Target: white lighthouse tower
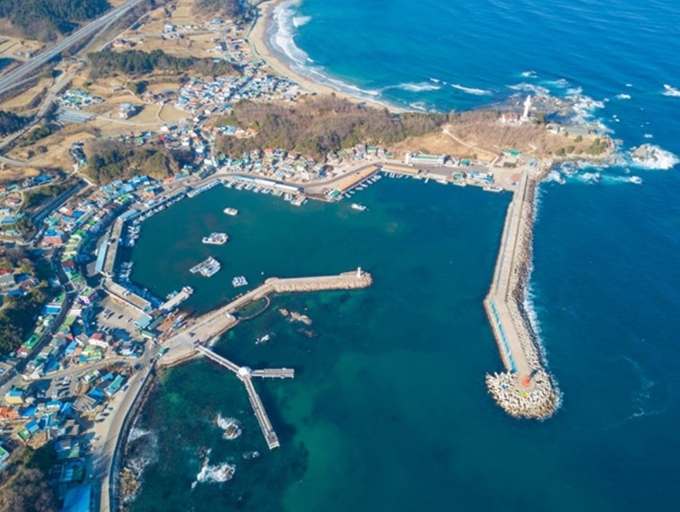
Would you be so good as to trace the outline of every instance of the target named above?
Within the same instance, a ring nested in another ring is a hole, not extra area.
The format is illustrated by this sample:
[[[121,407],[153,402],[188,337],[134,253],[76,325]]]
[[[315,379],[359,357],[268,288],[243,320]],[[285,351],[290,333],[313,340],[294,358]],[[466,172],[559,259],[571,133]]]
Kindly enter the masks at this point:
[[[360,266],[359,268],[358,266],[357,271],[356,277],[360,279],[361,277],[362,279],[362,271]]]
[[[529,120],[529,111],[532,104],[531,97],[531,95],[528,95],[524,103],[524,111],[520,121],[524,122]]]

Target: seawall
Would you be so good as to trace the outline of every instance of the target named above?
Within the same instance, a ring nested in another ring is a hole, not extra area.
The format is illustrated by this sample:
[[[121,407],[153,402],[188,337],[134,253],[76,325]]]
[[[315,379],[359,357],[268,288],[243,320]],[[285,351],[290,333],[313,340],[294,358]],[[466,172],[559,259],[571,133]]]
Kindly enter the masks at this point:
[[[530,171],[525,169],[518,189],[509,205],[494,274],[489,293],[483,302],[506,372],[487,374],[486,381],[489,392],[499,405],[510,415],[518,417],[543,419],[553,414],[559,405],[559,396],[551,377],[545,369],[546,365],[539,341],[524,306],[527,280],[531,269],[535,195],[538,179],[529,175]]]

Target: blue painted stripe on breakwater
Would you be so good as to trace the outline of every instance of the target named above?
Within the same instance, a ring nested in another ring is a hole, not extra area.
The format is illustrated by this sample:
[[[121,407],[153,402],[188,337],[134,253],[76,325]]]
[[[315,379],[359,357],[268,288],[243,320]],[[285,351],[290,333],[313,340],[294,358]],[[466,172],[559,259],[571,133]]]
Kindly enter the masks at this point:
[[[505,350],[509,360],[512,372],[517,372],[516,364],[510,350],[503,327],[500,320],[494,301],[490,301],[492,309],[497,325],[499,331],[501,335],[501,339]]]

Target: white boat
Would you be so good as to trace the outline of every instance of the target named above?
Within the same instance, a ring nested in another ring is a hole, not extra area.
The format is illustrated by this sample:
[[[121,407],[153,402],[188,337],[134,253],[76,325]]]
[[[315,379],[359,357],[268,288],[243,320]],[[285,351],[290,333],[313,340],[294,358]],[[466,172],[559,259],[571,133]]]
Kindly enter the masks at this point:
[[[225,233],[212,233],[208,236],[202,238],[202,243],[207,244],[221,245],[225,244],[228,240],[228,235]]]
[[[351,208],[360,211],[364,211],[368,208],[367,207],[358,203],[352,203]]]
[[[235,216],[238,214],[238,210],[237,209],[228,207],[223,210],[224,213],[231,216]]]
[[[248,283],[245,277],[243,276],[237,276],[232,279],[232,285],[235,287],[239,287],[248,285]]]
[[[503,192],[504,189],[502,187],[495,185],[488,185],[483,187],[483,190],[489,192],[493,192],[498,193]]]

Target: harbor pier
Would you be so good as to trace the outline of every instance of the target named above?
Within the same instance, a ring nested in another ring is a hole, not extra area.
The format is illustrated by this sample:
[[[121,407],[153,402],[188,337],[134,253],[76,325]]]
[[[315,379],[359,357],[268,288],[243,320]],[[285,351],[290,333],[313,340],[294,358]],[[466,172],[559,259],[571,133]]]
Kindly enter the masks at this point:
[[[233,372],[244,383],[249,399],[252,408],[264,437],[270,450],[280,446],[278,438],[269,419],[259,396],[252,382],[252,377],[287,378],[294,378],[294,370],[285,368],[279,369],[274,369],[252,370],[246,366],[241,367],[214,352],[208,348],[198,345],[196,347],[197,352],[202,355]]]
[[[260,369],[252,370],[246,366],[240,366],[215,353],[208,347],[218,340],[220,335],[233,327],[239,322],[237,311],[253,301],[265,298],[272,293],[306,292],[328,290],[346,290],[366,288],[372,284],[372,275],[359,269],[355,271],[342,273],[337,275],[293,278],[269,278],[260,286],[238,297],[227,304],[192,321],[162,343],[170,350],[159,359],[159,365],[166,367],[182,363],[198,355],[202,355],[232,372],[244,383],[256,418],[270,449],[279,447],[279,441],[252,382],[252,378],[294,378],[294,370],[285,368],[277,369]]]
[[[559,404],[558,395],[550,375],[546,372],[539,342],[524,307],[525,287],[530,270],[532,237],[534,214],[534,196],[536,183],[529,174],[530,170],[524,170],[521,180],[508,209],[493,279],[489,293],[484,301],[484,306],[506,370],[502,373],[487,374],[486,381],[490,393],[501,407],[512,416],[528,418],[545,418],[553,414]]]

